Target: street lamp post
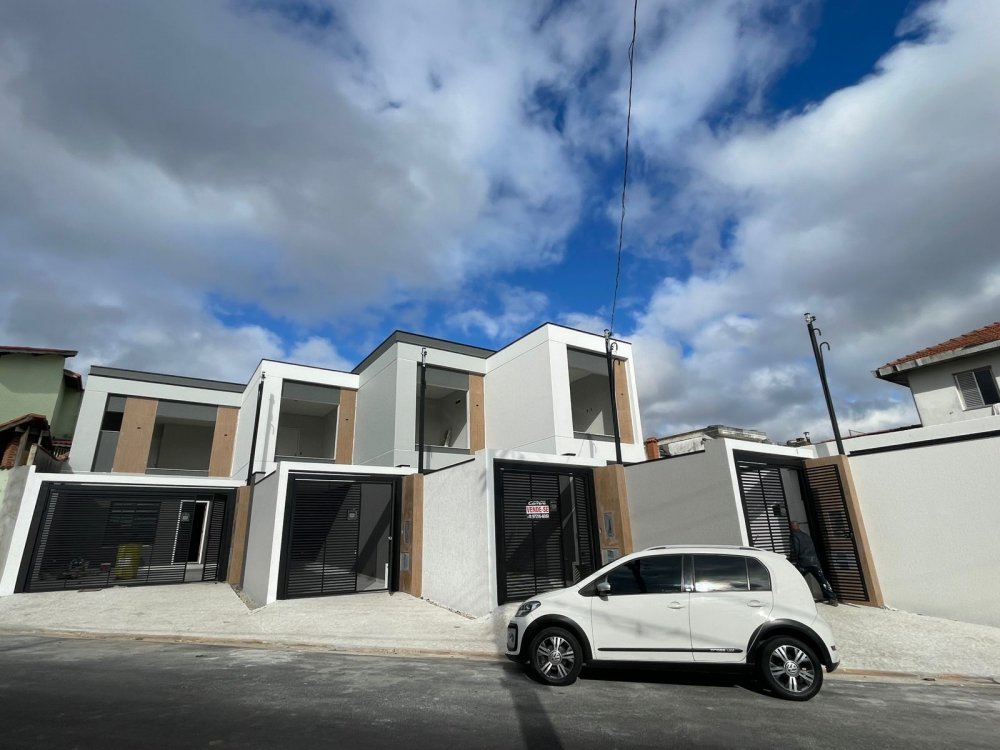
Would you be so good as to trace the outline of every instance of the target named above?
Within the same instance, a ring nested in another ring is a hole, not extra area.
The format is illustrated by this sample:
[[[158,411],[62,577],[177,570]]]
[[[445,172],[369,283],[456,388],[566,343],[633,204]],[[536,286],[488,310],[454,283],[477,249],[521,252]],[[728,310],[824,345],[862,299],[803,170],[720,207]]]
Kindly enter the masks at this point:
[[[819,342],[818,337],[822,335],[822,331],[812,325],[817,318],[808,312],[804,314],[821,383],[833,430],[838,452],[841,456],[845,454],[837,419],[827,380],[822,349],[824,345],[830,351],[830,345],[827,341]]]

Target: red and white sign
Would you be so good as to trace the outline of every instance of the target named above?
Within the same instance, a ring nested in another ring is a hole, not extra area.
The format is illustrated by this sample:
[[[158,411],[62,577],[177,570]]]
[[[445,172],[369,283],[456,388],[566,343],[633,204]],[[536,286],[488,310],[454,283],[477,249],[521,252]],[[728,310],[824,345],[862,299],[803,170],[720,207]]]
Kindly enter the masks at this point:
[[[526,514],[528,518],[537,519],[549,519],[550,506],[543,501],[529,501],[526,507]]]

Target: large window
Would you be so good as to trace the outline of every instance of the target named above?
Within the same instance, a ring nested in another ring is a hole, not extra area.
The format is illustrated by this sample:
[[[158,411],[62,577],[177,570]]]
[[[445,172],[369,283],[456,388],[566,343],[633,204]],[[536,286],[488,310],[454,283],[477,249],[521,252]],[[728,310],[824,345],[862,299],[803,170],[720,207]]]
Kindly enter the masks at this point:
[[[427,366],[424,417],[424,441],[426,446],[462,449],[469,449],[469,417],[468,404],[469,374],[465,372],[455,371]],[[420,429],[420,382],[418,370],[417,393],[417,419],[415,429],[416,440],[419,441]]]
[[[607,359],[599,354],[569,349],[568,358],[571,405],[574,433],[581,436],[590,435],[610,436],[614,434],[608,373]]]
[[[340,392],[338,387],[291,381],[283,381],[282,394],[276,440],[276,459],[289,458],[333,462],[335,458]]]
[[[988,405],[1000,403],[1000,396],[995,378],[990,367],[984,367],[955,374],[955,380],[962,397],[965,410],[982,408]]]
[[[110,394],[107,398],[98,439],[92,468],[93,472],[110,472],[112,469],[121,429],[126,400],[124,396]]]
[[[157,406],[147,466],[147,474],[185,474],[208,475],[218,406],[183,402],[160,401]]]

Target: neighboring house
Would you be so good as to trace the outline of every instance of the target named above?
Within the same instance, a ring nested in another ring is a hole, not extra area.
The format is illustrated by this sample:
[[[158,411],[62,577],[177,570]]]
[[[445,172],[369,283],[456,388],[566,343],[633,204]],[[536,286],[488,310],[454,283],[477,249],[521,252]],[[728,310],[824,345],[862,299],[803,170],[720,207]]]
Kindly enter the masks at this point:
[[[726,438],[704,441],[701,450],[624,468],[636,548],[665,543],[710,543],[747,544],[787,554],[789,550],[788,520],[799,520],[816,541],[826,574],[843,599],[880,606],[885,605],[923,614],[1000,626],[1000,547],[994,541],[1000,520],[1000,418],[995,411],[1000,355],[1000,322],[894,361],[875,372],[879,378],[910,385],[923,425],[844,438],[846,456],[837,455],[834,442],[780,446]]]
[[[928,426],[980,418],[986,416],[1000,415],[1000,320],[944,342],[896,359],[873,372],[878,378],[905,386],[910,389],[922,426]]]
[[[82,399],[83,389],[80,375],[65,368],[65,359],[75,357],[78,351],[71,350],[0,346],[0,424],[30,414],[40,415],[48,419],[52,441],[57,448],[67,453]]]
[[[82,384],[80,375],[65,369],[65,360],[76,355],[76,351],[70,350],[7,346],[0,346],[0,508],[4,502],[10,469],[36,461],[44,463],[47,468],[54,467],[54,458],[64,458],[68,452],[82,398]]]
[[[647,459],[654,459],[690,453],[704,450],[705,440],[715,440],[725,438],[762,443],[770,443],[765,433],[761,431],[717,425],[711,425],[703,428],[660,438],[648,438],[645,442]]]
[[[262,605],[283,598],[399,588],[471,614],[487,613],[499,603],[574,580],[607,558],[631,550],[622,466],[606,466],[616,456],[614,412],[624,461],[643,460],[630,344],[618,341],[614,359],[614,406],[604,338],[547,323],[497,351],[396,331],[349,373],[263,359],[246,384],[100,367],[91,368],[70,459],[71,475],[51,476],[36,472],[26,479],[17,522],[6,547],[0,534],[0,594],[71,587],[229,579]]]

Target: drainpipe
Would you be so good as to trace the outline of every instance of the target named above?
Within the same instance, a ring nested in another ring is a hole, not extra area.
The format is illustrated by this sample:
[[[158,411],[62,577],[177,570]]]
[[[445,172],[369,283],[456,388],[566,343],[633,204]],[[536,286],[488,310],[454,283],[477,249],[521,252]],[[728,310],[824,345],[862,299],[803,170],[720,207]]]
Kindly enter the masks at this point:
[[[619,465],[623,463],[622,455],[620,431],[619,427],[614,368],[613,363],[613,353],[617,348],[617,343],[611,340],[612,331],[608,329],[604,329],[608,372],[611,401],[611,408],[615,443],[616,453],[616,461]]]
[[[425,437],[424,433],[426,388],[426,367],[427,349],[423,348],[421,352],[420,375],[420,392],[418,406],[418,448],[419,452],[418,461],[418,473],[423,474],[424,470]]]
[[[804,315],[810,337],[819,375],[839,454],[845,456],[845,452],[833,403],[827,380],[822,350],[823,346],[830,350],[829,342],[818,342],[817,338],[822,335],[821,330],[814,327],[815,316],[807,313]]]
[[[263,395],[265,375],[262,371],[258,389],[258,395],[250,451],[250,456],[248,465],[247,486],[251,486],[254,470],[256,445]]]

